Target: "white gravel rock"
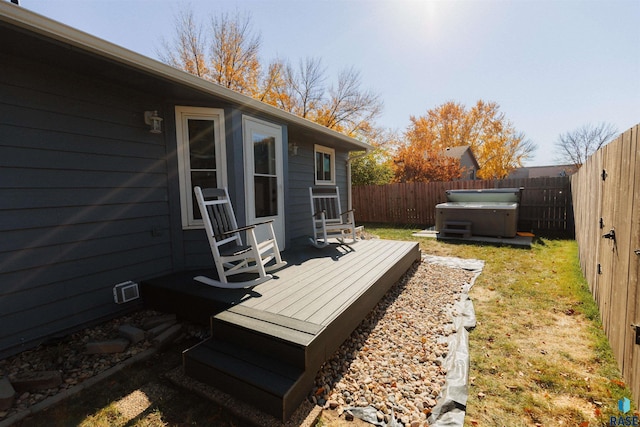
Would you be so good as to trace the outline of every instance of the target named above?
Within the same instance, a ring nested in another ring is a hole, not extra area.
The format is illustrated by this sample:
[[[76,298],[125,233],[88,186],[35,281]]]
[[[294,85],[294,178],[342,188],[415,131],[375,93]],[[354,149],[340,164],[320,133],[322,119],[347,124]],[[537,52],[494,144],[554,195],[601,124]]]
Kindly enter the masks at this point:
[[[406,424],[411,420],[424,420],[434,406],[447,373],[441,364],[448,351],[446,338],[455,331],[450,314],[453,307],[474,277],[475,272],[440,263],[422,262],[414,266],[385,296],[320,371],[316,378],[316,389],[324,386],[328,397],[339,402],[339,411],[343,411],[345,406],[374,406],[383,419],[388,419],[391,411]]]

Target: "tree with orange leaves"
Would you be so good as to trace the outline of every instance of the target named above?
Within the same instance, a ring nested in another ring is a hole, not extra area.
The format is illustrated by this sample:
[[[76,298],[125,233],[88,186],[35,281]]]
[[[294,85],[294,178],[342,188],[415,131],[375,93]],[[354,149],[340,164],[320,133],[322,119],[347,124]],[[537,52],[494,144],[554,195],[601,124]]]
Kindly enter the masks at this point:
[[[258,97],[261,74],[261,65],[258,57],[261,40],[259,35],[253,33],[250,15],[238,13],[231,15],[225,13],[213,16],[208,30],[197,21],[192,10],[186,7],[175,17],[175,32],[172,41],[162,40],[162,50],[157,53],[163,62],[249,96]]]
[[[450,181],[461,177],[461,169],[460,160],[445,156],[443,152],[444,150],[434,136],[434,132],[426,124],[424,118],[416,118],[411,116],[411,124],[405,134],[406,142],[398,147],[394,157],[395,177],[395,182],[417,182]]]
[[[198,23],[190,9],[186,8],[175,18],[175,33],[172,42],[163,41],[163,51],[157,52],[162,60],[170,65],[282,109],[350,136],[366,139],[367,129],[373,125],[373,120],[380,114],[382,103],[377,94],[370,90],[362,90],[360,73],[353,68],[347,68],[339,74],[335,85],[326,85],[325,69],[320,58],[309,58],[300,61],[295,68],[287,60],[277,59],[270,62],[264,71],[258,57],[261,40],[253,31],[250,15],[219,14],[212,17],[209,31]]]
[[[396,181],[445,181],[455,179],[460,176],[461,170],[460,165],[444,155],[446,148],[469,145],[480,166],[478,177],[485,179],[504,179],[513,169],[522,165],[522,161],[529,157],[536,147],[531,141],[525,139],[524,134],[515,130],[511,122],[506,119],[504,113],[499,112],[499,105],[494,102],[485,102],[480,100],[470,110],[460,103],[448,102],[428,111],[426,115],[419,117],[411,117],[411,123],[406,133],[406,142],[398,150],[395,157]]]
[[[202,78],[210,79],[209,70],[207,64],[209,60],[206,53],[207,48],[203,34],[202,26],[196,21],[191,10],[187,9],[180,12],[175,18],[175,33],[172,41],[162,40],[162,51],[157,51],[162,61],[176,68],[181,69]]]

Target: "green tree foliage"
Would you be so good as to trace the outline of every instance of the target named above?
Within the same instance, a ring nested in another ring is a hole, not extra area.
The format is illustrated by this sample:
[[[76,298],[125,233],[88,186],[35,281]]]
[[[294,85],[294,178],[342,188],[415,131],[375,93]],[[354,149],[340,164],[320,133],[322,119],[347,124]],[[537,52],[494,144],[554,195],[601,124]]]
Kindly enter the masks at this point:
[[[365,155],[361,152],[352,153],[352,159],[351,164],[352,169],[351,173],[353,185],[384,185],[392,182],[394,174],[391,160],[386,150],[380,147],[376,147]]]

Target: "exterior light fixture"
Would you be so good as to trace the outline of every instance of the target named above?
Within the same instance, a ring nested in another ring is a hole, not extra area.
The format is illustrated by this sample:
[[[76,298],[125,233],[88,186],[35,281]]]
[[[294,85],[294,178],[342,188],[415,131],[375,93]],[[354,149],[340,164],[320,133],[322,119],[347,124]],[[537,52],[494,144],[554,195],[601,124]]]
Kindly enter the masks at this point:
[[[297,156],[298,152],[298,146],[295,142],[293,143],[289,143],[288,146],[289,150],[292,154],[292,156]]]
[[[161,122],[164,120],[160,117],[159,118],[157,111],[144,111],[144,117],[145,123],[150,126],[150,133],[158,134],[162,132]]]

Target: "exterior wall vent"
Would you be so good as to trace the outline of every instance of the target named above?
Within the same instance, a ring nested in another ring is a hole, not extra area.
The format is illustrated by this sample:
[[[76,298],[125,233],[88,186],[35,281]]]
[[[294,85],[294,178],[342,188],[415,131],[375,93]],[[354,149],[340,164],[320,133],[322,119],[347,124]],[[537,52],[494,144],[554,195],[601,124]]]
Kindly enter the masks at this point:
[[[138,284],[132,281],[127,281],[118,284],[114,286],[113,290],[113,294],[115,303],[120,304],[128,302],[139,298],[139,293]]]

